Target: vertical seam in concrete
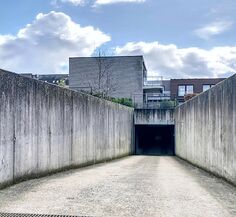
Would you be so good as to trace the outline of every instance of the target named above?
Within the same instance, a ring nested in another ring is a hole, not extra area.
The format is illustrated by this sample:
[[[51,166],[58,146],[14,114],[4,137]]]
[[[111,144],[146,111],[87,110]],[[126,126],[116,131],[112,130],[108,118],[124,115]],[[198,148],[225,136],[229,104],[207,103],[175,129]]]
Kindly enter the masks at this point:
[[[73,160],[73,129],[74,117],[73,119],[74,115],[74,96],[72,92],[71,97],[71,112],[70,116],[71,118],[71,122],[69,123],[71,123],[70,127],[71,125],[71,129],[70,131],[71,135],[70,138],[71,142],[70,147],[70,153],[71,151],[70,156],[70,161],[72,164]]]
[[[16,158],[15,154],[16,138],[16,131],[15,127],[16,128],[15,124],[16,120],[15,121],[16,107],[16,100],[15,100],[16,98],[15,97],[11,100],[13,100],[13,106],[14,104],[13,111],[13,183],[15,180],[15,156]],[[13,84],[12,85],[13,89],[12,93],[13,91],[13,95],[14,97],[16,93],[16,86],[15,82],[17,81],[13,80]]]
[[[41,102],[37,100],[37,86],[35,82],[34,84],[34,91],[33,95],[34,94],[33,98],[35,101],[35,107],[34,105],[35,110],[34,115],[35,113],[35,120],[37,120],[36,129],[37,135],[39,135],[39,121],[38,119],[39,117],[37,113],[37,102]],[[37,174],[39,171],[39,154],[40,156],[39,149],[39,137],[37,137],[36,140],[37,141],[36,144],[37,156],[36,154],[37,158],[37,164],[36,162]],[[40,105],[39,106],[40,108]]]
[[[107,145],[108,147],[107,147],[109,151],[109,140],[110,137],[109,132],[110,134],[109,129],[109,108],[108,106],[107,113],[107,137],[108,135],[107,140]],[[108,155],[106,152],[106,157],[104,158],[109,159],[110,159],[110,152]]]

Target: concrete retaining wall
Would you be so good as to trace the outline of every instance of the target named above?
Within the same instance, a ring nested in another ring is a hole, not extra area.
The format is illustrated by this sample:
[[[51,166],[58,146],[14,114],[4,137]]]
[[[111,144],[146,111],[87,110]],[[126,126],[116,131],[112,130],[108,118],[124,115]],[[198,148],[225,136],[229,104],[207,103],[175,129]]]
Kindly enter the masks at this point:
[[[68,168],[91,164],[102,161],[108,160],[127,155],[133,152],[133,109],[63,88],[20,76],[6,71],[0,70],[0,187],[23,178],[36,176]]]
[[[176,137],[176,154],[182,158],[217,175],[222,177],[235,184],[236,184],[236,74],[230,78],[220,83],[210,90],[203,93],[177,108],[175,112],[175,121],[176,127],[175,131]]]
[[[135,125],[174,125],[174,109],[135,109],[134,117],[134,121]]]

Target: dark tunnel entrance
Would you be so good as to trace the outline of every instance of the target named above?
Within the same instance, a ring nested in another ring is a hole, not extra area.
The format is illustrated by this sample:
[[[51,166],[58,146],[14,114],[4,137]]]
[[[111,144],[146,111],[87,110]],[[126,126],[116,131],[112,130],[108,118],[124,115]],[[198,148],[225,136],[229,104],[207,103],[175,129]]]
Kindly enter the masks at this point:
[[[135,128],[135,150],[136,154],[155,155],[167,156],[171,156],[175,155],[175,148],[174,129],[174,125],[136,125]]]

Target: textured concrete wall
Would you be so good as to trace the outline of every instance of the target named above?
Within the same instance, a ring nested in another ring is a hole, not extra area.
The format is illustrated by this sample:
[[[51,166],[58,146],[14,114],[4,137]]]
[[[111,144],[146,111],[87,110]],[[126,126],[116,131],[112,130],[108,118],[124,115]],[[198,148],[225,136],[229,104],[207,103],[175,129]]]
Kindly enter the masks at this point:
[[[174,125],[174,110],[172,109],[135,109],[134,117],[134,121],[135,125]]]
[[[176,139],[176,154],[181,157],[219,176],[223,177],[236,185],[236,74],[234,76],[220,83],[210,90],[203,93],[177,108],[175,112],[175,121],[176,125],[175,129]]]
[[[11,183],[22,178],[31,177],[67,168],[91,164],[102,161],[109,160],[129,154],[133,152],[133,109],[63,88],[20,76],[6,71],[0,70],[0,175],[0,186]]]
[[[108,94],[113,97],[126,98],[132,98],[134,94],[139,94],[136,96],[136,100],[143,101],[142,95],[143,91],[143,62],[144,61],[142,56],[117,56],[115,57],[101,57],[100,59],[95,57],[80,57],[70,58],[69,63],[69,76],[69,84],[70,88],[75,89],[79,89],[82,87],[88,87],[90,86],[94,89],[98,86],[99,65],[101,64],[102,70],[110,73],[112,87],[115,89]],[[83,88],[81,89],[89,90],[89,88]]]

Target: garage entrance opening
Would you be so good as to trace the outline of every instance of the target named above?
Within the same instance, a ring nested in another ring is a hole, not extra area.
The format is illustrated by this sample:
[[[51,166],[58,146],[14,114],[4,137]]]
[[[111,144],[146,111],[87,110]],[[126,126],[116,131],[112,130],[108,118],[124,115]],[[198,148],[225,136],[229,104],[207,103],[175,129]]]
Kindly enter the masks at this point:
[[[171,156],[175,155],[175,150],[174,129],[174,125],[136,125],[135,128],[135,144],[136,154],[154,155],[167,156]]]

